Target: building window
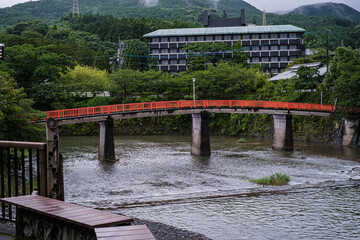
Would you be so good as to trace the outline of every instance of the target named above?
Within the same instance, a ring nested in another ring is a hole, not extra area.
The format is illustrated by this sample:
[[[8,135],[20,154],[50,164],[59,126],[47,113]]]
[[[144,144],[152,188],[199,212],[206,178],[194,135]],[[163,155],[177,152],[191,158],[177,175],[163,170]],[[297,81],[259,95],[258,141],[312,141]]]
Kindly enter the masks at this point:
[[[206,36],[206,41],[212,41],[213,40],[213,36]]]
[[[161,49],[161,53],[164,53],[162,54],[167,53],[168,53],[168,49]]]
[[[196,39],[198,41],[204,41],[204,37],[202,36],[197,36]]]
[[[278,50],[278,45],[271,45],[271,50]]]
[[[294,56],[291,56],[290,59],[290,61],[292,61],[296,59],[298,57]]]
[[[177,64],[177,60],[170,60],[170,64]]]
[[[261,39],[268,39],[269,38],[268,34],[261,34]]]
[[[259,34],[253,34],[252,37],[252,39],[259,39]]]
[[[180,59],[179,62],[179,64],[186,64],[186,59]]]
[[[288,61],[288,57],[280,57],[280,61],[283,62],[287,62]]]
[[[279,73],[279,69],[277,68],[271,68],[271,73],[276,73],[274,74]]]
[[[159,49],[152,49],[152,53],[154,54],[158,54],[159,53]]]
[[[168,38],[166,37],[161,37],[161,42],[168,42]]]
[[[280,36],[280,38],[288,38],[288,34],[286,33],[281,33]]]
[[[280,45],[280,50],[288,50],[288,45]]]
[[[269,58],[267,57],[261,57],[261,62],[269,62]]]
[[[248,35],[246,35],[248,38],[244,38],[245,35],[243,35],[242,37],[239,35],[233,35],[233,40],[239,40],[240,38],[243,39],[250,39],[250,36]]]
[[[170,51],[170,53],[177,53],[177,48],[171,48]]]
[[[278,57],[271,57],[271,62],[278,62]]]
[[[295,33],[290,33],[289,36],[289,38],[297,38],[297,34]]]
[[[177,52],[182,53],[186,53],[186,51],[181,48],[177,50],[179,51]]]
[[[259,57],[253,57],[252,60],[253,63],[258,63],[259,61]]]
[[[179,41],[181,42],[185,42],[186,41],[186,37],[179,37]]]
[[[296,50],[297,49],[297,45],[290,45],[290,50]]]
[[[265,51],[263,50],[269,50],[269,46],[267,45],[263,46],[261,46],[261,50]]]
[[[193,36],[189,36],[188,39],[189,42],[194,42],[195,41],[195,37]]]
[[[217,35],[216,37],[215,35],[215,40],[222,40],[222,36],[221,35]]]
[[[161,61],[161,65],[168,65],[168,60],[161,60],[160,63]]]
[[[170,42],[177,42],[177,37],[170,37]]]
[[[159,38],[152,38],[152,41],[150,42],[159,42]]]
[[[224,40],[232,40],[232,36],[230,35],[225,35],[224,38]]]
[[[271,39],[275,39],[278,38],[278,34],[272,34],[270,35]]]

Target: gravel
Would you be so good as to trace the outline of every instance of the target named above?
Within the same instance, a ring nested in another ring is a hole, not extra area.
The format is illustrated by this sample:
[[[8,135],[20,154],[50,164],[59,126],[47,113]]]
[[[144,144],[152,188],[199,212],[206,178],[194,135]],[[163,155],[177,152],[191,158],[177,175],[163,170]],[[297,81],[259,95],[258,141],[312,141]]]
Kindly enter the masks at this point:
[[[183,239],[190,240],[211,240],[211,239],[201,234],[177,228],[173,226],[157,222],[156,222],[134,218],[133,225],[146,225],[152,233],[157,240],[179,240]]]

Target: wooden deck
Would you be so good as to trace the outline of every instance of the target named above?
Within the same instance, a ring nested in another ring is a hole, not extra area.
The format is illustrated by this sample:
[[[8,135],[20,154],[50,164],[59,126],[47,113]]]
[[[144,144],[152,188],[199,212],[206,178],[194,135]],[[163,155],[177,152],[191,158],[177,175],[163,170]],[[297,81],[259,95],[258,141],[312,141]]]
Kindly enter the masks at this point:
[[[23,196],[7,198],[1,198],[0,201],[8,203],[24,209],[44,215],[52,218],[57,219],[77,225],[91,229],[102,227],[116,226],[120,225],[124,225],[128,224],[132,222],[132,218],[129,217],[102,211],[85,207],[78,205],[44,197],[39,196],[27,195],[28,196]]]
[[[148,228],[144,225],[136,225],[132,226],[124,226],[116,227],[96,228],[95,231],[98,240],[155,240],[154,236],[152,234]]]

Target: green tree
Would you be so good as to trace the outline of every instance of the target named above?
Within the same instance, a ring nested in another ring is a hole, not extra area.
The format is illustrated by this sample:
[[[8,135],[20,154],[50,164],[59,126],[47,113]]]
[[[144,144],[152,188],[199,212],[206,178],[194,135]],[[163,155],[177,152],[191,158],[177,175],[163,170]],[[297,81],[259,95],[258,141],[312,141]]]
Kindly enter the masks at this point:
[[[222,58],[223,60],[223,55],[225,51],[229,50],[229,44],[225,43],[199,42],[201,43],[192,43],[186,44],[183,48],[183,50],[187,51],[188,58],[187,63],[188,70],[191,72],[193,71],[206,69],[208,64],[216,65]]]
[[[82,94],[86,92],[90,92],[94,95],[101,92],[109,90],[109,78],[108,74],[105,70],[101,70],[91,67],[85,66],[81,66],[77,65],[74,69],[70,69],[67,73],[62,75],[67,85],[68,92],[73,92],[79,95],[84,95]]]
[[[349,48],[340,47],[335,50],[335,55],[330,63],[330,73],[326,77],[325,82],[327,87],[333,90],[333,98],[337,98],[339,106],[354,107],[360,107],[360,53],[357,49],[353,50],[350,46]]]
[[[6,73],[0,71],[0,139],[12,140],[31,141],[37,141],[42,140],[42,136],[44,136],[43,128],[39,125],[30,124],[29,120],[36,119],[40,119],[46,116],[44,114],[35,110],[31,107],[33,101],[27,99],[25,94],[22,88],[17,88],[15,81]]]

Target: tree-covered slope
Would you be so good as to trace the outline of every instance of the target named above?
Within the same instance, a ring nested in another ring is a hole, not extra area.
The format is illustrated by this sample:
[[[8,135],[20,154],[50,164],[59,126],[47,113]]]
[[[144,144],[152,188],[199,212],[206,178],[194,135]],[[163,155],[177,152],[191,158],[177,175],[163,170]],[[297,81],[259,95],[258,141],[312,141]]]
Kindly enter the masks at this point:
[[[319,4],[308,5],[302,6],[291,11],[290,14],[298,14],[312,16],[331,16],[339,18],[345,18],[352,21],[360,23],[360,12],[344,4],[336,3],[317,3]]]
[[[261,17],[261,12],[254,7],[242,0],[81,0],[79,3],[80,14],[86,14],[90,13],[109,14],[119,17],[149,17],[171,19],[181,19],[201,23],[203,18],[203,11],[206,9],[211,11],[213,16],[221,16],[224,9],[227,11],[229,17],[240,17],[240,10],[244,8],[248,17],[253,20],[257,16]],[[39,0],[41,1],[28,2],[12,6],[14,7],[0,9],[0,21],[3,29],[4,28],[26,20],[41,20],[48,23],[52,22],[60,17],[72,12],[72,0]]]

